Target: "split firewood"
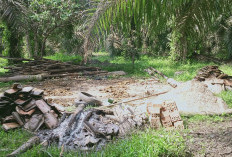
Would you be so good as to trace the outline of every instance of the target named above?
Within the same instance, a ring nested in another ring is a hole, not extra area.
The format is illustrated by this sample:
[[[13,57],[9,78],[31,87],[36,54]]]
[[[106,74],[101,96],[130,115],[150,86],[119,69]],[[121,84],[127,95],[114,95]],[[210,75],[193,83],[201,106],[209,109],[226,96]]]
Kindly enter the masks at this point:
[[[12,114],[15,119],[20,125],[21,126],[25,125],[24,124],[24,123],[18,112],[12,112]]]
[[[102,102],[94,97],[94,96],[88,93],[84,92],[80,92],[78,95],[77,99],[75,101],[75,105],[78,106],[80,104],[82,104],[94,106],[102,106]]]
[[[93,127],[88,121],[84,121],[84,122],[86,129],[94,134],[94,136],[99,137],[106,137],[106,135]]]
[[[154,75],[156,73],[165,79],[169,85],[170,84],[173,88],[176,88],[179,84],[180,83],[172,78],[169,78],[161,72],[151,67],[147,69],[144,70],[147,72],[151,75]]]
[[[13,123],[6,123],[2,125],[3,129],[6,131],[13,129],[19,128],[21,126],[17,123],[11,122]]]
[[[77,67],[74,67],[70,68],[58,69],[48,71],[51,73],[49,74],[56,74],[66,72],[73,72],[88,71],[96,71],[101,70],[99,68],[95,67],[88,67],[81,66]]]
[[[11,154],[7,155],[7,157],[11,157],[16,156],[24,152],[25,152],[33,147],[33,146],[38,145],[40,140],[38,136],[35,136],[31,138],[25,143],[13,152]]]
[[[78,121],[76,120],[80,118],[79,117],[82,111],[84,110],[85,106],[86,105],[82,104],[80,105],[79,105],[75,111],[71,116],[71,118],[69,122],[65,131],[66,133],[65,134],[69,132],[70,132],[71,129],[73,124]]]

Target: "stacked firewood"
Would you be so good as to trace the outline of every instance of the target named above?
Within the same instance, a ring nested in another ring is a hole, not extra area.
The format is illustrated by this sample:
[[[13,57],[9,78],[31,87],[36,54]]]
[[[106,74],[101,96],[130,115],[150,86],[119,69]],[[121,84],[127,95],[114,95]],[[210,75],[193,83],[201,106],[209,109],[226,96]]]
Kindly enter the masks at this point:
[[[206,78],[213,78],[224,79],[228,78],[228,75],[222,72],[218,67],[219,66],[207,66],[202,68],[198,71],[198,72],[195,78],[196,80],[201,81],[205,81]]]
[[[36,88],[30,87],[24,87],[24,88],[19,84],[14,84],[12,88],[5,91],[0,97],[0,117],[2,117],[2,123],[3,129],[7,131],[11,129],[22,127],[23,127],[28,130],[33,132],[38,130],[42,127],[44,127],[50,129],[55,128],[58,124],[58,117],[64,110],[62,107],[56,104],[49,104],[44,100],[43,95],[44,91]]]
[[[151,127],[158,129],[159,128],[162,126],[167,129],[183,129],[184,127],[183,122],[179,113],[176,103],[173,101],[163,101],[165,102],[152,104],[151,103],[147,105],[147,111],[149,115],[149,119]]]
[[[7,74],[11,76],[22,75],[40,75],[38,74],[45,75],[53,75],[57,74],[74,73],[83,72],[90,73],[90,72],[94,73],[101,72],[100,68],[94,67],[90,67],[75,65],[71,63],[57,61],[46,59],[43,59],[39,60],[34,60],[26,62],[27,63],[20,64],[14,65],[16,66],[5,67],[5,69],[9,69],[8,70]]]

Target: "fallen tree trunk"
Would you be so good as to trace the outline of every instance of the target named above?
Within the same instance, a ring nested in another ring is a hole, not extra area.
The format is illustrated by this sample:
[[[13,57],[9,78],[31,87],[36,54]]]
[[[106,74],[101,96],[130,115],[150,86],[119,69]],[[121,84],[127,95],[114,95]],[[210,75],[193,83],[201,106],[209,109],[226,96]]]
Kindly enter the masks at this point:
[[[30,59],[20,58],[16,58],[8,57],[0,55],[0,58],[3,58],[8,60],[19,61],[33,61]]]
[[[13,152],[11,154],[7,155],[7,157],[11,157],[16,156],[22,153],[27,151],[29,149],[38,144],[39,144],[40,139],[39,138],[38,136],[35,136],[31,138],[25,143]]]
[[[55,74],[51,75],[47,74],[37,75],[20,75],[9,77],[0,77],[0,82],[7,82],[14,81],[18,82],[23,81],[31,81],[35,80],[37,81],[41,81],[45,79],[56,78],[54,77],[60,78],[70,76],[90,76],[100,74],[104,74],[108,72],[102,71],[104,72],[98,71],[100,72],[94,71],[92,72],[80,73],[76,73],[60,74]]]
[[[176,88],[179,84],[180,83],[172,78],[169,78],[161,72],[151,67],[147,69],[144,70],[147,72],[149,73],[147,74],[154,75],[156,72],[158,74],[166,80],[168,84],[169,84],[174,88]]]
[[[77,67],[71,68],[57,69],[48,71],[51,73],[49,74],[56,74],[66,72],[73,72],[88,71],[96,71],[100,70],[100,68],[94,67],[88,67],[81,66]]]
[[[0,78],[0,82],[4,82],[17,81],[23,81],[27,80],[30,81],[35,80],[39,81],[43,80],[43,76],[41,75],[17,75],[19,76],[7,77]]]

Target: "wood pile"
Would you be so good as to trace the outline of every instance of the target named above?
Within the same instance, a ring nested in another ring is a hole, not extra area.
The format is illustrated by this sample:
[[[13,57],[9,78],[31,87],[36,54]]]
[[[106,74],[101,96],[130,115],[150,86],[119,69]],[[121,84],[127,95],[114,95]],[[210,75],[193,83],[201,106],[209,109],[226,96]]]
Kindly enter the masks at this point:
[[[14,66],[6,67],[4,68],[9,70],[10,71],[6,72],[9,76],[26,75],[40,75],[38,74],[45,75],[54,75],[72,73],[78,73],[82,72],[86,74],[87,75],[94,75],[102,72],[100,68],[94,67],[89,67],[77,65],[72,64],[67,62],[63,62],[46,59],[40,59],[42,60],[37,60],[29,61],[25,63],[21,64],[17,64]]]
[[[196,80],[201,81],[205,81],[205,79],[210,78],[224,79],[228,79],[229,77],[229,76],[221,71],[218,66],[206,66],[202,68],[198,71],[198,72],[195,78]]]
[[[151,127],[158,129],[159,128],[162,126],[167,129],[169,130],[172,129],[184,129],[183,121],[181,119],[176,103],[173,101],[165,101],[161,103],[147,104],[147,110]]]
[[[24,87],[24,88],[19,84],[14,84],[11,89],[6,90],[0,97],[0,117],[2,117],[2,124],[4,130],[8,131],[8,130],[17,128],[22,127],[32,132],[37,131],[41,128],[46,128],[50,129],[55,128],[58,124],[58,117],[62,114],[60,113],[64,111],[62,107],[56,104],[49,104],[44,100],[43,95],[44,91],[36,88],[30,87]]]

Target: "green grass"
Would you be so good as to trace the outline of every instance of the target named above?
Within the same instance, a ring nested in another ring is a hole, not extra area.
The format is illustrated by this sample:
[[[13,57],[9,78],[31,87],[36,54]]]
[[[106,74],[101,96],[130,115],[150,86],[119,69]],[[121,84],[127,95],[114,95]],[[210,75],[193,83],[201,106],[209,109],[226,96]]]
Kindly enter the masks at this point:
[[[7,66],[8,62],[6,59],[0,58],[0,77],[2,74],[3,76],[6,71],[7,73],[7,70],[3,68],[6,66]]]
[[[227,104],[229,108],[232,108],[232,91],[222,91],[221,93],[216,96],[218,96],[222,98]]]
[[[95,150],[86,152],[76,151],[77,152],[72,151],[64,152],[65,157],[79,156],[102,157],[100,156],[109,157],[107,156],[114,157],[132,157],[136,156],[141,157],[151,156],[155,157],[162,156],[186,156],[186,151],[185,141],[180,132],[174,131],[169,132],[169,131],[162,130],[154,131],[156,130],[146,129],[148,130],[135,132],[130,136],[125,139],[114,140],[110,143],[105,146],[102,150],[97,151]],[[32,136],[30,134],[22,130],[11,131],[7,133],[0,129],[0,139],[1,137],[0,146],[0,156],[4,156],[12,151],[18,147]],[[59,156],[61,149],[54,146],[50,147],[46,149],[41,146],[37,146],[22,154],[21,157],[28,157],[28,156],[32,157]]]
[[[184,116],[183,114],[182,119],[183,119],[185,124],[187,125],[190,121],[191,122],[197,123],[202,121],[203,123],[203,121],[206,122],[220,122],[224,121],[225,118],[229,116],[229,115],[214,116],[204,115],[200,115],[188,116]]]
[[[32,136],[31,134],[27,132],[20,129],[14,130],[7,132],[6,132],[1,129],[0,130],[0,155],[1,157],[5,156],[10,153],[14,151],[14,150],[20,146]]]
[[[152,67],[160,71],[170,78],[174,78],[178,81],[187,81],[193,79],[196,75],[198,70],[203,67],[209,65],[215,65],[215,63],[209,62],[202,62],[191,60],[193,61],[187,61],[187,63],[179,63],[173,62],[168,59],[168,57],[154,57],[142,56],[139,60],[135,62],[135,68],[133,69],[131,62],[121,57],[110,58],[107,53],[100,53],[94,55],[96,56],[92,59],[97,59],[101,61],[101,62],[108,61],[114,65],[108,66],[103,66],[99,65],[102,69],[110,71],[124,70],[123,71],[127,72],[128,76],[143,77],[149,77],[149,75],[143,70],[149,67]],[[226,73],[231,74],[232,76],[232,68],[228,65],[222,65],[224,66],[220,66],[220,69]],[[179,75],[174,75],[176,74],[174,73],[179,71],[183,72]]]
[[[63,61],[61,62],[66,62],[71,61],[73,63],[78,64],[80,63],[82,59],[81,56],[77,55],[65,54],[60,53],[56,53],[53,55],[44,57],[44,58],[54,60]]]

